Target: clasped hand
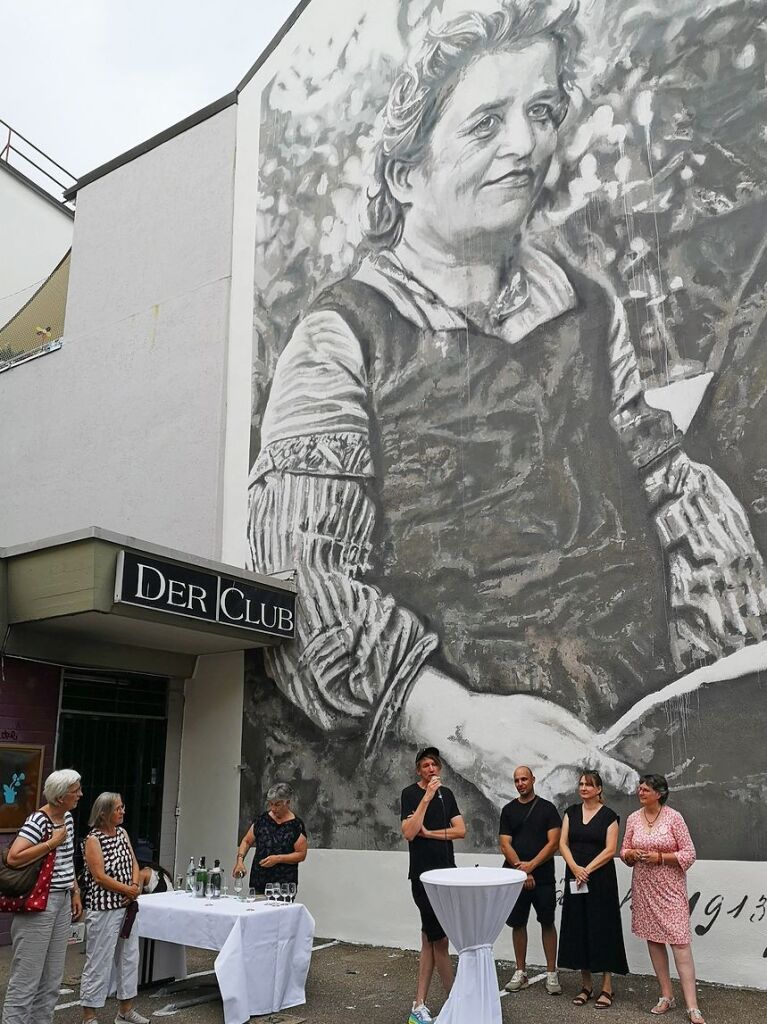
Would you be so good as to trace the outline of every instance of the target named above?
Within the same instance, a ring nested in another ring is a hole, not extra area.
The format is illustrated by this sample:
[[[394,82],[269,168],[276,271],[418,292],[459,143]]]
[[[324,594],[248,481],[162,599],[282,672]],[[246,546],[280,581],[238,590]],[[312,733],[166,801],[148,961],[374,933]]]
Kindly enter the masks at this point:
[[[132,882],[128,884],[128,888],[131,890],[131,894],[124,894],[123,899],[123,905],[128,906],[131,902],[135,901],[140,893],[140,885],[136,882]]]
[[[576,865],[574,872],[574,876],[577,883],[580,886],[588,883],[590,875],[589,871],[585,868]]]
[[[624,861],[628,866],[632,866],[638,862],[652,864],[661,864],[661,856],[658,851],[634,849],[627,849],[623,856]]]

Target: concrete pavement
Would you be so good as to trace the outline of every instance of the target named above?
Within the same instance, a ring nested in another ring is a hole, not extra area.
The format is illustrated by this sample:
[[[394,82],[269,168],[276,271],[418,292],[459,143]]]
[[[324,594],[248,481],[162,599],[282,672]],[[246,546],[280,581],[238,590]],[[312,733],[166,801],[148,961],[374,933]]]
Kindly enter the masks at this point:
[[[406,1024],[418,968],[416,953],[380,947],[360,946],[317,938],[307,986],[307,1005],[259,1021],[275,1024],[336,1024],[340,1021],[363,1021],[367,1024]],[[616,979],[616,1000],[612,1010],[596,1011],[593,1002],[582,1008],[573,1007],[570,1001],[580,988],[580,974],[562,972],[563,996],[549,997],[540,982],[502,999],[503,1024],[577,1024],[604,1020],[616,1024],[654,1020],[648,1012],[658,996],[655,979],[639,976]],[[136,1007],[156,1024],[166,1020],[186,1024],[221,1024],[223,1017],[220,1000],[189,1006],[166,1016],[169,1004],[206,995],[199,986],[213,982],[215,976],[204,973],[182,985],[181,991],[151,990],[140,993]],[[767,992],[703,984],[699,1001],[708,1024],[767,1024]],[[82,946],[74,945],[68,951],[65,982],[70,991],[61,994],[54,1024],[77,1024],[81,1019],[77,987],[83,963]],[[215,953],[203,950],[188,950],[189,972],[212,972]],[[4,995],[10,961],[10,946],[0,948],[0,996]],[[435,1015],[442,1003],[438,983],[435,979],[429,1006]],[[110,1024],[114,1019],[117,1004],[110,1000],[98,1020]],[[686,1017],[681,1009],[667,1015],[668,1024],[684,1024]],[[498,963],[499,987],[509,978],[511,965]],[[531,977],[538,973],[531,967]]]

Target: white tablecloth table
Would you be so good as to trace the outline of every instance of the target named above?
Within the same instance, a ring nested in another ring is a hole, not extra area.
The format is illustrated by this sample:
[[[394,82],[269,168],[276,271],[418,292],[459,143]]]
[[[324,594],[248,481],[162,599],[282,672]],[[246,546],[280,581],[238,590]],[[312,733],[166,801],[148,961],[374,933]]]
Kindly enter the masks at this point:
[[[492,947],[517,899],[526,877],[522,871],[500,868],[470,867],[432,870],[422,874],[421,878],[435,913],[450,940],[459,953],[458,969],[451,993],[436,1020],[437,1024],[501,1024],[501,1007]]]
[[[168,892],[140,896],[136,926],[141,937],[200,948],[219,950],[214,966],[223,1002],[225,1024],[244,1024],[253,1015],[264,1015],[304,1003],[306,979],[309,967],[314,933],[314,920],[303,904],[272,906],[264,902],[249,903],[224,898],[211,901],[194,897],[183,892]]]

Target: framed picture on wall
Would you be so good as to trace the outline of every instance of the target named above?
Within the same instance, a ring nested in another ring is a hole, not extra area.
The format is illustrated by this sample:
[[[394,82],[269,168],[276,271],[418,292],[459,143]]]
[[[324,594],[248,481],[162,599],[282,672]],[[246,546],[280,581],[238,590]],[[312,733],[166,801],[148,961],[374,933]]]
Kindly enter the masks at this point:
[[[0,833],[15,832],[19,829],[28,815],[40,806],[43,758],[45,749],[43,745],[32,745],[0,743]]]

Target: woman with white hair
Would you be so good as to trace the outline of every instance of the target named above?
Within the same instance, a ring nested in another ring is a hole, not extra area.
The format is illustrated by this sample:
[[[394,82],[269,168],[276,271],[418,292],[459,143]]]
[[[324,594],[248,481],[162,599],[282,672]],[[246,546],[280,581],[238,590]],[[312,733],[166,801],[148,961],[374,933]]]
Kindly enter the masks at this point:
[[[113,792],[103,792],[95,799],[89,819],[89,832],[84,843],[85,871],[84,894],[87,935],[86,958],[81,980],[80,995],[83,1024],[92,1024],[97,1021],[95,1010],[105,1005],[113,966],[116,970],[118,1009],[114,1024],[149,1024],[148,1019],[132,1007],[137,993],[139,960],[138,930],[130,927],[125,935],[126,908],[140,895],[139,866],[123,823],[125,808],[121,795]]]
[[[40,860],[55,849],[56,855],[47,906],[43,912],[15,914],[11,928],[13,950],[10,974],[2,1015],[2,1024],[51,1024],[64,972],[66,946],[72,921],[77,921],[82,916],[82,905],[74,868],[74,825],[71,813],[82,796],[79,773],[69,768],[51,773],[44,783],[45,805],[28,816],[8,851],[7,860],[10,867],[22,867]]]
[[[234,877],[243,877],[246,871],[244,860],[251,846],[255,846],[255,854],[251,869],[250,886],[263,894],[267,882],[298,883],[298,864],[306,858],[308,847],[306,831],[303,821],[292,812],[291,804],[294,794],[292,787],[286,783],[275,783],[266,794],[267,809],[253,823],[239,844],[236,862],[232,873]]]

